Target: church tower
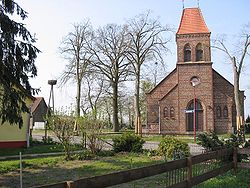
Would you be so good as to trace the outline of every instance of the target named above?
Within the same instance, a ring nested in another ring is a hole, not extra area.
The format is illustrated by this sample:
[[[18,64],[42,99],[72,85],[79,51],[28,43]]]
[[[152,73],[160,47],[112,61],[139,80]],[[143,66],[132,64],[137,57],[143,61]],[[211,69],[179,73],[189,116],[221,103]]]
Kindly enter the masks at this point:
[[[214,126],[213,111],[210,109],[213,105],[213,72],[211,60],[210,41],[210,32],[203,18],[200,8],[185,8],[183,11],[179,27],[176,34],[177,52],[177,65],[178,83],[179,105],[179,118],[180,132],[184,132],[186,131],[192,133],[194,129],[198,132],[213,130]]]
[[[194,62],[200,62],[198,63],[207,62],[211,62],[210,41],[210,32],[204,20],[200,9],[198,8],[187,8],[183,10],[183,11],[180,23],[179,28],[176,34],[177,50],[177,63]]]

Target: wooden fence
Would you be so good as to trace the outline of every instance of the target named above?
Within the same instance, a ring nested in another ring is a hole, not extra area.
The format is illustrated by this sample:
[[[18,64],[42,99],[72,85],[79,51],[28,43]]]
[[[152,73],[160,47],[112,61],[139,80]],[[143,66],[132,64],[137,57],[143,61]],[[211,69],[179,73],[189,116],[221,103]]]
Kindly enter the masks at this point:
[[[250,169],[250,163],[249,162],[245,162],[243,161],[239,163],[236,163],[237,167],[239,168],[243,168]],[[244,154],[248,156],[250,155],[250,148],[242,148],[238,149],[235,150],[238,150],[237,153],[242,154]],[[248,158],[249,160],[249,157]]]
[[[239,150],[231,148],[226,148],[228,149],[224,149],[182,159],[140,168],[123,171],[116,172],[99,176],[89,177],[81,179],[74,181],[69,181],[56,184],[34,187],[32,188],[91,188],[106,187],[121,184],[164,173],[166,179],[166,183],[165,187],[172,188],[180,188],[191,187],[209,179],[224,173],[232,169],[236,169],[238,165],[238,167],[245,167],[250,165],[247,165],[239,163],[237,164],[237,152],[250,154],[250,148],[248,151],[241,149]]]

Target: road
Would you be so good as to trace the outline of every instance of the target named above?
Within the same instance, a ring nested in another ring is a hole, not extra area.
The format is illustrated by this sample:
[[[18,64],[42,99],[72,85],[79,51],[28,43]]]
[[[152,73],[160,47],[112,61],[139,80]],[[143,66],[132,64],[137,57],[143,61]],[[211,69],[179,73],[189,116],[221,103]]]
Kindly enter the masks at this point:
[[[196,144],[192,143],[188,143],[189,147],[190,147],[190,151],[191,155],[196,155],[201,154],[204,149],[200,146]],[[159,142],[157,141],[146,141],[143,146],[143,149],[147,149],[151,150],[156,149],[158,148]],[[112,141],[113,140],[109,139],[104,141],[106,141],[106,143],[104,143],[104,147],[103,148],[107,150],[112,148]],[[78,136],[74,136],[73,143],[78,143],[78,144],[82,143],[82,137]],[[43,134],[35,133],[33,135],[33,139],[42,140]],[[49,135],[53,140],[54,141],[58,142],[58,140],[55,136],[51,135]]]

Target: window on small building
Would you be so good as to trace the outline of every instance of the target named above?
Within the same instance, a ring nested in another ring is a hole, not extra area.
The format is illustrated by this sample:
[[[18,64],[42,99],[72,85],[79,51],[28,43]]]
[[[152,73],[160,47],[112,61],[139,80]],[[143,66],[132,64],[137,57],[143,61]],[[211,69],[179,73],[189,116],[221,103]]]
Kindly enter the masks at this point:
[[[175,116],[175,111],[174,107],[171,107],[170,110],[170,116],[173,120]]]
[[[228,118],[228,109],[226,105],[223,110],[223,116],[224,118]]]
[[[191,61],[191,48],[189,44],[186,44],[184,47],[184,62],[188,62]]]
[[[201,43],[199,43],[198,45],[197,43],[196,50],[196,61],[203,61],[204,60],[203,49]]]
[[[216,108],[216,116],[217,118],[221,118],[221,108],[222,107],[218,106]]]
[[[164,119],[165,118],[169,118],[169,114],[168,107],[164,107],[163,112]]]

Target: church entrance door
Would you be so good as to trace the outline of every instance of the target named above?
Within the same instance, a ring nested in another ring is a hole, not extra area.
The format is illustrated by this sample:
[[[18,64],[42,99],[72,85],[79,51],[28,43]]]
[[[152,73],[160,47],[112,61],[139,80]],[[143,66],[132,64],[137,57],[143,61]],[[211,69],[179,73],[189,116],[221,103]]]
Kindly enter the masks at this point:
[[[196,131],[202,131],[203,129],[203,109],[201,103],[197,98],[195,101],[195,110],[194,107],[194,100],[191,100],[188,104],[186,110],[186,127],[187,131],[194,131],[194,116],[195,118],[195,123]]]

